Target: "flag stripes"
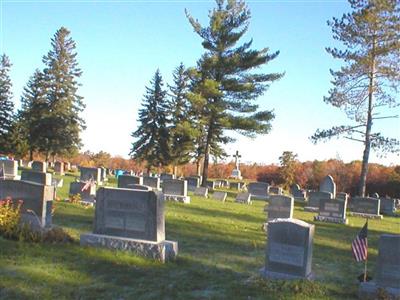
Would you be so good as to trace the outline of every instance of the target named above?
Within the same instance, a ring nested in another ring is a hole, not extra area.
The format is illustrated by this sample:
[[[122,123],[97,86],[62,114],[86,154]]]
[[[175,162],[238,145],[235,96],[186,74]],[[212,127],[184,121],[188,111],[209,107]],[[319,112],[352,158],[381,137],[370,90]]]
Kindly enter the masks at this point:
[[[353,241],[352,244],[352,249],[353,255],[356,261],[359,262],[367,260],[368,248],[367,235],[367,231],[368,221],[367,221],[362,229]]]

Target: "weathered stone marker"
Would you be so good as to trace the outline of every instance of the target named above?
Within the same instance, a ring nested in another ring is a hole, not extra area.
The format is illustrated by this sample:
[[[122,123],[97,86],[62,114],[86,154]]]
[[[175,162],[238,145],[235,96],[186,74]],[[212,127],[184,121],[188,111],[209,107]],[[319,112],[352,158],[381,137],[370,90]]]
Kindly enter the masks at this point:
[[[0,168],[3,168],[4,176],[6,179],[10,179],[14,180],[18,178],[18,161],[14,160],[0,160]]]
[[[82,167],[80,167],[80,181],[84,181],[93,180],[99,185],[103,184],[102,183],[101,178],[101,172],[100,168]]]
[[[33,161],[31,167],[32,165],[32,170],[35,171],[39,172],[46,173],[47,167],[47,166],[45,162],[37,161]]]
[[[118,177],[118,188],[126,188],[131,184],[143,185],[143,177],[134,176],[130,175],[121,175],[119,176]]]
[[[33,171],[23,170],[21,173],[21,180],[24,181],[28,182],[32,182],[44,185],[52,185],[52,174]]]
[[[176,257],[178,252],[178,243],[174,241],[169,241],[165,240],[165,227],[164,202],[162,194],[151,191],[144,191],[103,187],[98,190],[96,197],[95,219],[93,233],[82,234],[80,238],[81,245],[86,246],[105,247],[113,249],[126,250],[134,252],[139,255],[152,258],[163,262]]]
[[[382,290],[386,293],[389,294],[387,299],[400,299],[400,235],[388,234],[382,234],[379,239],[378,252],[379,250],[374,281],[362,282],[359,288],[359,299],[378,299],[378,295]]]
[[[268,194],[269,184],[264,182],[252,182],[248,184],[248,191],[251,195],[251,199],[259,199],[264,200],[268,199]]]
[[[190,203],[190,198],[187,194],[187,181],[185,180],[173,179],[164,179],[162,187],[162,191],[166,200],[171,200],[186,203]]]
[[[320,199],[319,208],[319,214],[313,217],[315,221],[319,221],[332,223],[347,224],[348,222],[346,216],[347,200],[331,199]]]
[[[330,193],[332,194],[332,198],[335,198],[336,196],[336,185],[334,181],[332,176],[328,175],[329,176],[326,176],[320,184],[319,189],[320,192],[325,192]]]
[[[324,192],[319,192],[313,191],[309,193],[308,201],[305,207],[304,208],[305,211],[318,212],[320,204],[320,200],[323,199],[332,199],[332,193]]]
[[[94,183],[90,184],[87,188],[83,190],[83,189],[86,185],[86,183],[84,182],[71,182],[69,190],[69,195],[72,196],[78,194],[82,197],[81,198],[82,203],[87,204],[94,204],[95,197],[96,193],[96,184]]]
[[[219,201],[225,202],[227,197],[227,193],[226,192],[218,191],[214,191],[211,197],[216,200],[220,200]]]
[[[396,212],[396,203],[395,199],[386,197],[381,197],[380,200],[380,213],[391,216]]]
[[[31,182],[27,182],[19,180],[9,180],[0,180],[0,199],[5,199],[10,196],[13,201],[23,200],[23,204],[21,210],[21,221],[30,225],[32,229],[48,228],[52,226],[52,203],[54,196],[54,186],[46,186]]]
[[[208,188],[206,187],[199,187],[195,189],[194,194],[196,196],[204,197],[207,198],[208,196]]]
[[[185,181],[186,180],[188,185],[188,189],[189,191],[193,191],[198,187],[200,186],[201,181],[201,177],[199,176],[191,176],[189,177],[185,177]]]
[[[235,201],[236,203],[251,204],[252,204],[251,199],[251,194],[247,192],[241,192],[237,194]]]
[[[60,175],[65,175],[64,168],[64,163],[62,162],[56,161],[54,164],[54,169],[55,173],[59,174]]]
[[[266,265],[261,272],[264,277],[276,279],[312,279],[312,256],[313,246],[314,226],[303,221],[295,219],[274,219],[268,223],[268,237],[266,253]]]
[[[282,195],[271,195],[268,202],[268,206],[267,204],[263,210],[268,212],[268,216],[267,220],[270,221],[274,219],[281,218],[291,218],[293,217],[293,213],[294,201],[293,197],[286,196]]]
[[[295,201],[305,202],[306,200],[306,192],[300,188],[301,187],[297,184],[295,184],[291,186],[291,193],[294,198]]]
[[[351,204],[350,213],[348,213],[352,216],[358,216],[366,218],[378,219],[382,219],[382,215],[380,215],[380,199],[373,198],[367,197],[353,197],[351,200]]]
[[[156,177],[145,176],[144,178],[143,176],[143,185],[151,187],[152,189],[157,191],[161,190],[160,185],[160,178]]]

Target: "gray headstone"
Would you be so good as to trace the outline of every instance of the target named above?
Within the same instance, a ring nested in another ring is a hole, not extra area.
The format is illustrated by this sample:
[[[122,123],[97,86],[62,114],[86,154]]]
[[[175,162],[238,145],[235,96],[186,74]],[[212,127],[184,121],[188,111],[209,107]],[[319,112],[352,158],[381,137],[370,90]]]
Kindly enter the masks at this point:
[[[127,184],[127,186],[123,188],[131,189],[140,190],[150,191],[153,189],[150,187],[145,185],[135,184]]]
[[[159,242],[165,239],[165,234],[164,203],[162,195],[151,191],[143,191],[126,189],[106,188],[103,187],[98,190],[96,196],[96,204],[94,228],[93,233],[123,237],[127,237],[135,239],[141,239]]]
[[[127,188],[129,184],[134,184],[143,185],[143,177],[134,176],[130,175],[122,175],[118,176],[118,188]]]
[[[100,168],[82,167],[80,167],[80,181],[87,181],[92,179],[92,180],[96,181],[97,184],[101,184],[102,183],[101,178],[101,172]]]
[[[235,202],[239,203],[250,204],[251,204],[251,194],[247,192],[239,192],[236,197]]]
[[[214,191],[212,195],[212,198],[216,200],[218,200],[224,202],[225,202],[226,198],[227,198],[227,194],[226,192],[218,191]]]
[[[188,189],[189,191],[193,191],[198,187],[199,187],[201,182],[199,181],[201,180],[199,176],[192,176],[188,177],[185,177],[185,181],[186,180],[188,185]]]
[[[263,200],[268,199],[268,192],[269,184],[264,182],[252,182],[248,184],[248,191],[251,195],[251,199],[261,199]]]
[[[295,199],[295,200],[299,200],[304,201],[306,200],[306,192],[300,188],[301,187],[297,184],[295,184],[291,186],[291,193]]]
[[[396,209],[396,200],[391,198],[383,197],[385,198],[380,198],[380,213],[387,215],[392,215],[395,213]]]
[[[96,193],[96,186],[94,183],[90,185],[84,190],[81,190],[85,187],[86,183],[87,182],[71,182],[70,185],[69,191],[69,195],[73,195],[80,194],[82,200],[85,201],[89,200],[93,200]]]
[[[286,279],[291,279],[312,278],[312,256],[313,246],[314,226],[303,221],[292,219],[274,219],[268,223],[267,245],[266,256],[266,265],[262,275],[269,278]]]
[[[45,162],[37,161],[33,161],[32,164],[32,170],[35,171],[39,172],[46,173],[47,167],[46,163]]]
[[[239,191],[243,189],[245,185],[245,183],[243,182],[230,182],[229,185],[231,189],[237,190]]]
[[[313,192],[309,192],[308,201],[304,209],[306,211],[318,211],[319,209],[320,203],[320,199],[332,199],[333,197],[334,196],[330,193],[326,192],[321,192],[311,191]]]
[[[54,187],[42,185],[35,183],[18,180],[6,180],[0,180],[0,199],[4,199],[10,197],[15,201],[22,200],[23,204],[21,210],[21,217],[22,221],[28,223],[34,229],[38,228],[51,227],[52,223],[52,217],[51,213],[52,209],[52,201],[54,197]]]
[[[64,163],[62,162],[56,161],[54,164],[54,171],[60,175],[64,175],[65,174],[64,169]]]
[[[332,223],[347,224],[346,212],[347,204],[347,200],[331,199],[320,199],[319,208],[319,215],[314,217],[314,220]]]
[[[14,160],[0,160],[0,168],[4,168],[4,172],[5,178],[10,179],[17,179],[18,175],[18,161]]]
[[[199,187],[195,189],[194,194],[196,196],[206,197],[207,199],[208,195],[208,188],[206,187]]]
[[[380,199],[373,198],[367,197],[354,197],[351,199],[351,203],[350,214],[354,216],[359,216],[367,218],[372,218],[381,219],[383,215],[380,215]]]
[[[160,190],[160,178],[147,176],[145,177],[143,177],[143,185],[145,185],[151,187],[151,188],[156,190]]]
[[[31,182],[37,183],[43,185],[52,185],[52,174],[25,170],[21,172],[21,179],[22,181]]]
[[[172,179],[167,179],[163,181],[163,183],[162,192],[166,195],[168,195],[187,196],[187,182],[186,180]]]
[[[276,187],[270,186],[268,190],[269,194],[282,195],[283,193],[283,191],[281,187]]]
[[[348,194],[344,192],[341,192],[336,194],[336,199],[342,200],[345,201],[346,199],[346,202],[349,198],[349,195]]]
[[[320,184],[319,189],[320,192],[326,192],[331,193],[333,198],[337,197],[336,196],[336,185],[334,181],[332,176],[328,175],[329,176],[326,176]]]
[[[171,179],[175,179],[175,176],[173,174],[163,173],[161,174],[160,175],[160,180],[162,181]]]
[[[293,197],[286,196],[282,195],[271,195],[268,202],[269,203],[266,207],[266,211],[268,212],[268,221],[278,218],[291,218],[293,217],[293,213],[294,201]]]
[[[211,189],[212,190],[213,190],[217,187],[216,185],[216,181],[207,180],[207,187]]]
[[[378,294],[382,294],[382,289],[387,295],[387,299],[400,299],[400,235],[388,234],[384,234],[379,237],[378,252],[379,250],[376,268],[375,277],[373,281],[365,282],[361,283],[359,290],[359,299],[378,299]]]

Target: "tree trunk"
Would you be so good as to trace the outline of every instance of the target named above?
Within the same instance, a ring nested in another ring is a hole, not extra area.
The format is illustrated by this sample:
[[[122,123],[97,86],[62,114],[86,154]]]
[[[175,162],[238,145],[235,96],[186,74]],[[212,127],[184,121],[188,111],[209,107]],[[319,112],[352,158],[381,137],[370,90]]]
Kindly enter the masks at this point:
[[[366,187],[366,183],[368,171],[368,164],[371,145],[371,140],[370,135],[371,137],[372,119],[372,107],[374,88],[375,66],[375,60],[373,55],[372,61],[371,70],[369,78],[368,97],[368,111],[366,127],[365,138],[365,146],[363,154],[363,158],[359,186],[359,194],[361,197],[365,197]],[[375,52],[375,41],[374,39],[372,49],[372,56]]]
[[[175,176],[176,179],[177,177],[178,169],[177,165],[174,165],[173,168],[173,173]]]
[[[196,161],[196,174],[199,176],[201,176],[201,158],[199,157]]]
[[[33,149],[30,149],[29,158],[30,161],[33,161]]]
[[[202,185],[203,187],[207,187],[208,172],[209,160],[210,145],[212,137],[213,132],[213,127],[211,121],[212,123],[213,118],[211,118],[210,122],[209,131],[208,129],[206,144],[204,156],[203,170],[202,181]]]

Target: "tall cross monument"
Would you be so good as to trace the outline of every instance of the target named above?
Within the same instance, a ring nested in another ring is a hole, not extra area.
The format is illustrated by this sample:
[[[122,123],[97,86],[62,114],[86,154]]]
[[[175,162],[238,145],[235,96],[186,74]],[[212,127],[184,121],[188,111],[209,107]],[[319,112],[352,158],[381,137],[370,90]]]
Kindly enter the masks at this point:
[[[235,168],[232,172],[231,174],[231,178],[239,179],[241,180],[242,178],[241,173],[239,167],[239,158],[241,158],[241,156],[237,150],[236,152],[233,156],[235,159]]]

